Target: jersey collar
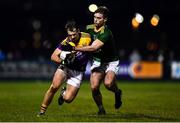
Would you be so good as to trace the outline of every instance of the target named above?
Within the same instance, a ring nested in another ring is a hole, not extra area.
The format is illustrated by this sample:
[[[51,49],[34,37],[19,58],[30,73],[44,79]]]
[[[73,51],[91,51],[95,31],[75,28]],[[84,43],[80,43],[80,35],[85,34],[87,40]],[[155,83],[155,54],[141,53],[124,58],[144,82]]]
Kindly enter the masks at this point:
[[[94,25],[94,30],[95,32],[99,32],[105,29],[105,25],[101,27],[97,30],[95,26]]]

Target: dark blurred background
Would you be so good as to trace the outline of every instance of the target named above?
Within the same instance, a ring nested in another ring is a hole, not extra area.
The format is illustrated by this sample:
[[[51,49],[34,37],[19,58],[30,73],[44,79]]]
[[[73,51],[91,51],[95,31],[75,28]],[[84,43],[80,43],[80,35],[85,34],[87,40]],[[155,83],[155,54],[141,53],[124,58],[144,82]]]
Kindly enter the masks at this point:
[[[180,24],[180,5],[178,1],[162,0],[120,0],[122,1],[114,0],[77,0],[79,1],[71,0],[0,0],[0,58],[1,62],[10,61],[15,61],[15,62],[24,60],[31,61],[50,61],[50,56],[57,45],[66,35],[64,28],[65,23],[68,19],[75,18],[80,25],[82,29],[88,24],[93,23],[93,18],[92,13],[88,11],[88,6],[93,3],[99,6],[104,5],[108,7],[110,11],[110,15],[108,23],[109,28],[111,28],[115,38],[121,62],[122,61],[130,61],[134,59],[131,56],[135,50],[139,55],[138,59],[142,61],[158,61],[163,63],[164,78],[168,78],[170,75],[170,62],[180,60],[180,38],[179,34]],[[134,29],[131,23],[133,16],[134,18],[135,13],[141,13],[145,19],[138,28]],[[154,27],[150,24],[150,20],[154,14],[158,15],[160,19],[158,25]]]

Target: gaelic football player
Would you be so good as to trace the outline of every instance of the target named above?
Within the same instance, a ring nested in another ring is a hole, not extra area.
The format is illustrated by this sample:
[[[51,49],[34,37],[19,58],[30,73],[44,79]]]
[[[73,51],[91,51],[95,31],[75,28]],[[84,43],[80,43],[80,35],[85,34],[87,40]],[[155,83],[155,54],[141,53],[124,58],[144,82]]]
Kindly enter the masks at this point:
[[[102,80],[106,88],[114,93],[115,97],[115,109],[119,109],[120,108],[122,104],[121,97],[121,91],[118,87],[115,81],[118,70],[119,65],[118,52],[117,52],[115,44],[113,35],[111,31],[106,24],[108,17],[109,10],[104,6],[101,6],[95,11],[94,16],[94,24],[90,25],[87,26],[87,30],[86,32],[90,34],[93,42],[90,46],[80,47],[76,46],[75,49],[77,51],[83,51],[92,52],[93,56],[93,59],[91,69],[91,75],[90,79],[91,85],[92,95],[94,100],[97,105],[99,110],[98,113],[99,115],[104,114],[106,113],[103,105],[101,92],[100,91],[100,84]]]
[[[80,87],[85,70],[88,61],[88,57],[87,53],[79,51],[73,52],[72,46],[84,46],[89,45],[91,41],[90,36],[89,34],[80,31],[75,21],[71,20],[73,21],[68,21],[65,27],[66,30],[68,35],[65,40],[62,41],[52,54],[51,59],[53,61],[59,64],[59,66],[54,74],[54,76],[51,84],[45,95],[40,108],[40,111],[37,116],[39,117],[44,115],[54,96],[57,91],[62,85],[65,80],[67,84],[66,89],[64,88],[58,100],[60,106],[61,105],[65,102],[69,103],[73,101],[77,94]]]

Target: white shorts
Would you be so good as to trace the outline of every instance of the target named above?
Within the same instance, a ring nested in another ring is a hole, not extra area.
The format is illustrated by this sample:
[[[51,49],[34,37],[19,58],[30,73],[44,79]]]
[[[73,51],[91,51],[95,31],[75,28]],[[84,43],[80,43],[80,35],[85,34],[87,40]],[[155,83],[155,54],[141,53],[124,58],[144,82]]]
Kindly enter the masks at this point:
[[[73,70],[70,69],[64,66],[63,68],[60,67],[61,65],[58,67],[58,71],[59,70],[63,71],[66,75],[66,82],[71,85],[75,87],[80,88],[81,83],[83,78],[84,72]]]
[[[97,71],[95,70],[100,71],[104,71],[106,73],[109,71],[113,71],[116,75],[118,73],[119,67],[119,60],[105,63],[101,63],[98,61],[93,60],[91,68],[91,71]]]

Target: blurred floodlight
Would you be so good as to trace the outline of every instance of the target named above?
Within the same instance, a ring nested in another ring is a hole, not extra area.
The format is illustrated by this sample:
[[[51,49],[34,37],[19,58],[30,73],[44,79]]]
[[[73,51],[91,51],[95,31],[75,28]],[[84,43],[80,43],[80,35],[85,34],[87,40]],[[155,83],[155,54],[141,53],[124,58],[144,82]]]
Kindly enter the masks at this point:
[[[97,9],[98,8],[96,4],[93,4],[89,5],[89,11],[91,12],[95,12]]]
[[[40,29],[41,27],[41,22],[38,20],[34,20],[32,23],[33,28],[36,30]]]
[[[144,19],[142,15],[140,13],[136,13],[135,16],[135,18],[138,23],[142,23]]]
[[[138,27],[140,23],[136,21],[138,20],[134,19],[136,18],[134,17],[131,22],[133,27],[134,28],[138,28]]]
[[[157,26],[159,22],[160,18],[157,14],[154,14],[150,21],[152,26]]]

